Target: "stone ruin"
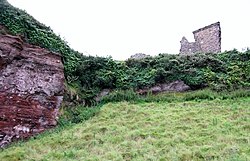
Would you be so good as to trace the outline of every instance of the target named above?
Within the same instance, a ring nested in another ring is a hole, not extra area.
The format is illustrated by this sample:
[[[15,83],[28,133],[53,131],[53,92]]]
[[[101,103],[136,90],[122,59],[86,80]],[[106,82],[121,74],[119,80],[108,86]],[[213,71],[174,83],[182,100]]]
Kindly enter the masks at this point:
[[[197,30],[193,31],[195,42],[189,42],[184,36],[180,42],[181,43],[180,54],[184,54],[203,53],[216,53],[221,52],[221,33],[220,22],[216,22],[216,23],[206,26]]]
[[[131,55],[130,59],[133,59],[138,60],[143,59],[151,56],[149,55],[147,55],[143,53],[137,53],[133,55]]]

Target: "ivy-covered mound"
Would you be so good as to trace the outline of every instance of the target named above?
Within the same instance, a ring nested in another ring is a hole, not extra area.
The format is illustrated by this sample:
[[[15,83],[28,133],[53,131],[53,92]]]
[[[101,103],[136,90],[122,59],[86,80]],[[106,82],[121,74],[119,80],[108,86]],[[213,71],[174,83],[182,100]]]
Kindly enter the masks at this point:
[[[182,80],[193,89],[203,88],[208,86],[218,91],[226,89],[229,90],[234,90],[240,88],[245,88],[250,86],[250,50],[243,52],[239,52],[235,50],[217,54],[205,54],[183,55],[160,54],[154,57],[149,57],[137,60],[135,59],[128,59],[127,61],[121,62],[115,61],[110,58],[92,57],[82,57],[79,65],[73,75],[77,76],[76,84],[80,86],[83,94],[84,93],[83,97],[93,96],[102,89],[106,88],[113,89],[138,89],[152,86],[159,83],[166,83],[178,80]]]
[[[14,7],[11,5],[5,0],[0,0],[0,25],[4,25],[11,33],[15,35],[19,35],[24,38],[24,40],[28,43],[35,45],[37,45],[41,47],[46,48],[52,51],[60,53],[63,55],[64,68],[66,76],[70,76],[70,73],[77,67],[79,60],[81,54],[76,51],[75,51],[68,46],[67,43],[54,33],[50,28],[39,22],[30,15],[28,14],[24,11]]]
[[[70,92],[77,93],[78,98],[82,98],[79,100],[91,100],[103,89],[107,88],[112,89],[120,89],[124,90],[129,89],[138,89],[152,86],[159,83],[172,82],[170,81],[181,80],[194,89],[210,86],[212,89],[221,90],[227,89],[232,90],[239,88],[248,88],[250,85],[250,50],[243,52],[239,52],[235,50],[217,54],[176,55],[164,54],[160,54],[154,57],[149,57],[137,60],[135,59],[129,59],[126,61],[116,61],[109,57],[105,58],[101,57],[85,56],[69,47],[67,43],[58,36],[49,28],[37,21],[25,12],[12,6],[5,0],[0,0],[0,24],[5,26],[13,34],[22,36],[28,42],[62,54],[65,72],[65,74]]]

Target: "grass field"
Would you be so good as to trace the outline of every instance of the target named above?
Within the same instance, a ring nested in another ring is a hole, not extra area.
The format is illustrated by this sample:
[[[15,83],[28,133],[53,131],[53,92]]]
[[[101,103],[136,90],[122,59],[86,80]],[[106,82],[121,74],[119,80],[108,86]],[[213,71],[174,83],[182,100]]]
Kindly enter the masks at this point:
[[[59,160],[102,160],[132,160],[136,161],[153,160],[167,160],[175,161],[184,160],[215,160],[246,161],[250,160],[250,97],[244,97],[242,98],[220,100],[222,99],[196,101],[168,102],[157,102],[145,103],[147,102],[136,103],[122,102],[105,104],[95,116],[86,121],[64,129],[57,132],[49,132],[25,142],[17,143],[0,152],[0,161],[11,160],[50,160],[54,161]]]

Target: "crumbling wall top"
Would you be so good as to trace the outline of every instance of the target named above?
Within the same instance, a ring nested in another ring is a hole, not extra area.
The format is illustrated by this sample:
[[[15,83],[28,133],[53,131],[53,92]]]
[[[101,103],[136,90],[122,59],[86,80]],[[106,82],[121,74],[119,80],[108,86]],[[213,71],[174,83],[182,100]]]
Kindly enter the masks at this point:
[[[180,42],[181,43],[180,54],[184,54],[201,53],[216,53],[221,52],[221,33],[220,22],[215,22],[217,23],[214,23],[204,27],[197,30],[193,31],[195,42],[189,42],[184,36]]]
[[[211,24],[202,28],[198,29],[194,31],[193,32],[194,35],[196,33],[202,31],[215,26],[220,26],[220,22],[216,22],[216,23]]]

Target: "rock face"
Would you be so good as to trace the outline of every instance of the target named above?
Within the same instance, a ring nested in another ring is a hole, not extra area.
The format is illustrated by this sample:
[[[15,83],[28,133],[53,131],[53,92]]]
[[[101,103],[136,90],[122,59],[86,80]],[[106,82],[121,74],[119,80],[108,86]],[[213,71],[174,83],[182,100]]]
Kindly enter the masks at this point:
[[[154,94],[162,92],[181,92],[190,90],[191,88],[182,81],[178,80],[170,83],[159,84],[150,88],[146,89],[141,89],[137,91],[140,94],[147,94],[148,92],[152,92]]]
[[[0,33],[0,147],[3,147],[11,142],[15,140],[27,138],[33,135],[41,132],[56,125],[57,121],[59,107],[63,98],[64,86],[64,79],[63,66],[60,54],[54,53],[42,48],[25,43],[20,37]]]

